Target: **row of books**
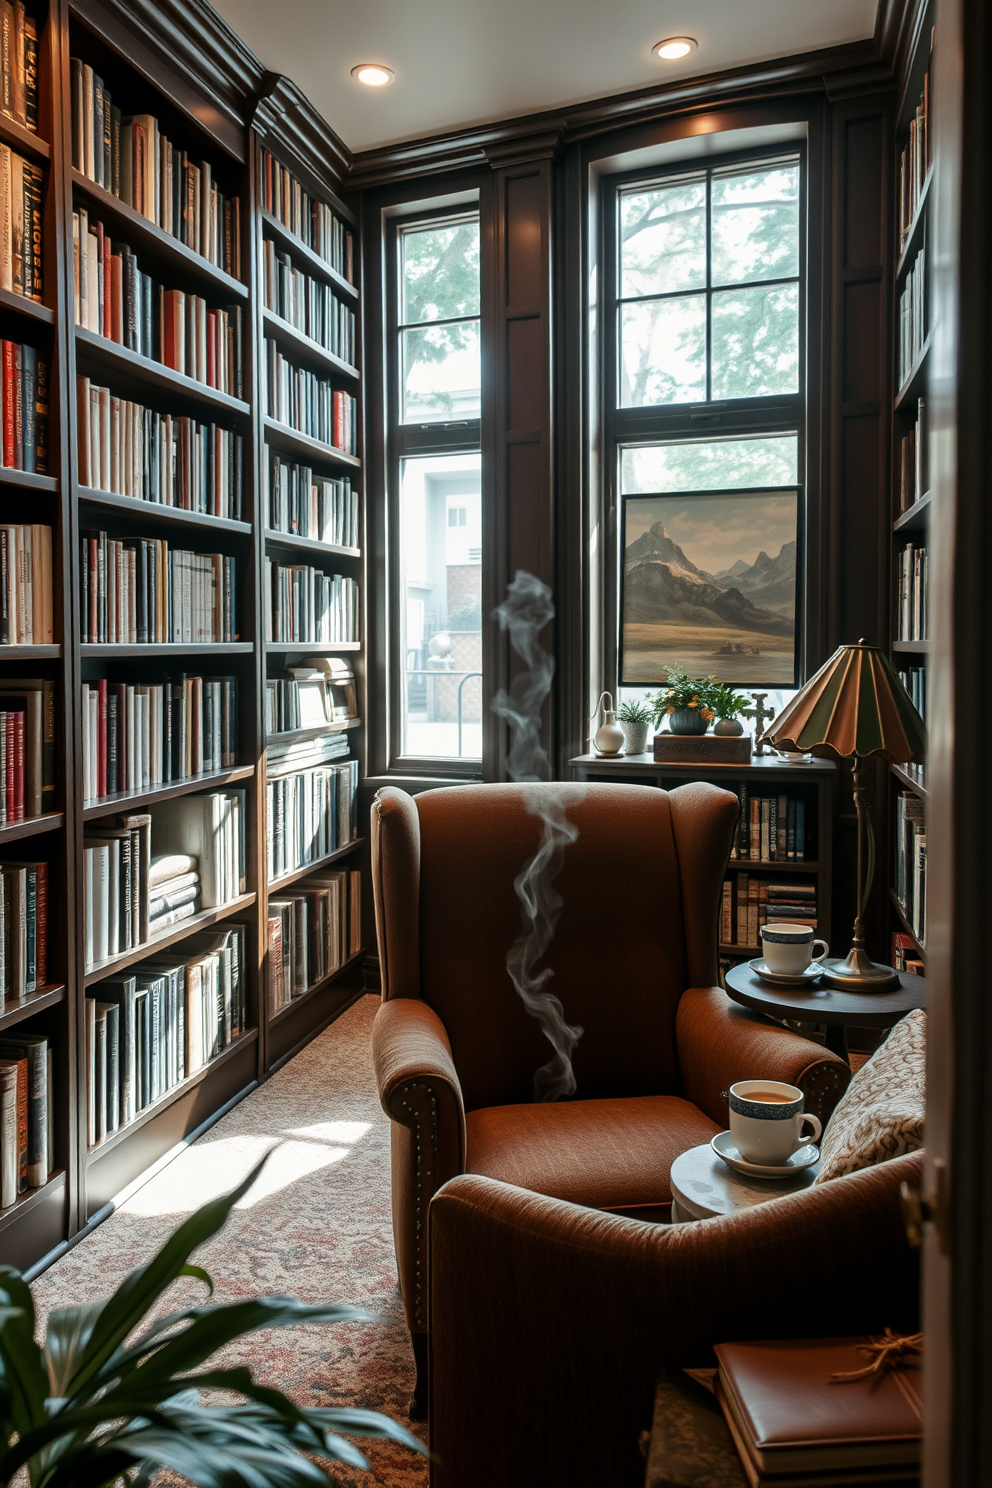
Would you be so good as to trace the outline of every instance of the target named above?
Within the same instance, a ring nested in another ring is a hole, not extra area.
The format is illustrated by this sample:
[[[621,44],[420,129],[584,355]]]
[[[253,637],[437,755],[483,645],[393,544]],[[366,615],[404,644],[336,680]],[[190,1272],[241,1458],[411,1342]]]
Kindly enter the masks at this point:
[[[243,470],[243,437],[212,423],[201,423],[191,417],[161,413],[121,397],[81,376],[77,380],[77,476],[81,485],[166,506],[237,520],[241,517]]]
[[[0,644],[49,644],[53,643],[52,528],[39,524],[0,524]]]
[[[0,288],[19,294],[39,303],[43,300],[42,218],[43,170],[26,160],[10,147],[0,144]]]
[[[4,0],[2,34],[2,72],[0,76],[0,112],[33,132],[38,132],[38,34],[36,18],[27,10],[23,0]]]
[[[102,222],[90,223],[85,209],[73,213],[74,307],[76,324],[219,391],[241,398],[243,381],[242,317],[240,308],[211,309],[204,298],[190,292],[166,288],[139,269],[135,255],[125,243],[116,249]]]
[[[45,1186],[53,1163],[52,1060],[47,1038],[40,1034],[0,1035],[0,1207],[7,1208],[26,1190]]]
[[[725,879],[722,890],[720,924],[720,939],[722,943],[754,948],[760,946],[760,927],[765,924],[779,922],[799,923],[817,928],[817,888],[814,882],[801,882],[776,884],[746,873],[737,873]]]
[[[929,296],[927,256],[927,239],[925,231],[922,247],[906,277],[904,286],[899,299],[899,383],[900,389],[907,380],[921,353],[929,331]]]
[[[925,723],[927,714],[927,667],[918,665],[905,668],[898,672],[899,678],[909,695],[921,717]]]
[[[913,938],[904,932],[892,932],[891,963],[895,970],[913,975],[926,976],[925,963],[919,954]]]
[[[355,398],[347,392],[333,388],[329,380],[307,369],[295,366],[282,353],[274,341],[266,339],[266,410],[273,419],[349,454],[356,453],[357,407]]]
[[[142,643],[201,644],[233,642],[236,638],[235,605],[235,559],[221,553],[200,553],[171,547],[164,539],[113,539],[105,531],[81,533],[82,579],[82,642],[114,644]]]
[[[361,870],[342,870],[313,876],[302,881],[289,893],[269,899],[267,928],[270,1010],[273,1014],[338,970],[361,949]]]
[[[918,400],[913,424],[901,438],[899,452],[899,514],[904,513],[927,493],[929,487],[927,403],[922,395]]]
[[[33,994],[48,983],[48,863],[36,861],[12,861],[0,864],[0,1013],[7,1004]]]
[[[162,134],[157,119],[148,113],[122,117],[102,79],[79,58],[70,58],[73,167],[213,264],[239,279],[241,271],[239,198],[225,198],[214,181],[211,165],[204,161],[196,163]]]
[[[55,808],[55,684],[49,679],[0,678],[0,827],[38,816]]]
[[[140,1112],[200,1070],[247,1030],[246,925],[227,922],[192,935],[160,959],[142,962],[131,975],[98,983],[86,996],[88,1143],[93,1148],[133,1121]]]
[[[282,565],[266,557],[265,598],[266,639],[274,642],[329,643],[355,642],[359,633],[359,592],[357,583],[352,577],[327,574],[308,565]]]
[[[741,802],[741,808],[736,837],[731,849],[731,858],[755,861],[804,861],[807,857],[807,839],[806,802],[804,798],[780,794],[773,796],[752,795],[749,783],[741,781],[733,787]]]
[[[357,716],[357,703],[354,674],[341,658],[316,658],[311,665],[287,668],[284,675],[268,677],[266,681],[265,704],[265,730],[267,735],[303,729],[319,729],[333,723],[340,723]]]
[[[48,473],[48,427],[49,369],[46,361],[34,347],[4,339],[0,344],[0,410],[2,417],[1,463],[5,468],[40,474]]]
[[[262,200],[264,210],[274,217],[350,283],[354,283],[354,239],[352,233],[328,205],[310,196],[287,168],[281,165],[266,148],[262,150]]]
[[[187,795],[156,805],[152,812],[115,815],[87,824],[84,833],[84,933],[86,970],[145,944],[151,936],[204,910],[228,904],[244,892],[247,872],[245,791],[233,789]]]
[[[910,791],[896,797],[894,889],[909,924],[920,943],[925,944],[927,927],[926,904],[926,826],[924,804],[920,798]]]
[[[904,244],[915,216],[932,161],[932,144],[929,123],[930,77],[929,69],[924,77],[923,88],[913,118],[910,122],[908,140],[900,153],[899,164],[898,200],[900,244]]]
[[[84,797],[89,803],[120,792],[136,792],[231,767],[236,763],[238,731],[237,678],[182,675],[178,678],[148,683],[111,682],[104,678],[82,684],[83,760]]]
[[[272,451],[265,469],[269,529],[340,546],[360,547],[359,502],[358,493],[347,476],[334,478],[316,475],[311,467],[290,461]]]
[[[928,635],[928,548],[907,543],[897,555],[898,576],[897,587],[897,639],[908,641],[926,639]]]
[[[358,761],[339,758],[348,751],[348,733],[340,732],[285,746],[269,747],[267,757],[267,869],[270,882],[319,860],[349,844],[357,835],[357,793]]]
[[[335,356],[353,366],[356,361],[356,316],[350,306],[343,302],[329,285],[294,267],[289,254],[279,251],[270,239],[265,239],[263,245],[263,293],[266,307]]]

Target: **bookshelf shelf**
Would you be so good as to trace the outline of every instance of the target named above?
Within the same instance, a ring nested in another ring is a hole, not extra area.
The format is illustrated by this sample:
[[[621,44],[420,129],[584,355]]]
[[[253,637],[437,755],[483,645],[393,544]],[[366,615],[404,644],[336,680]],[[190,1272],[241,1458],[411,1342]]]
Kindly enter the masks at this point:
[[[301,267],[323,279],[329,284],[345,299],[357,302],[359,298],[359,290],[342,276],[328,263],[272,215],[262,210],[260,217],[265,236],[270,237],[282,247],[296,257]]]
[[[59,492],[59,481],[52,476],[19,470],[14,468],[0,467],[0,486],[20,487],[31,490],[55,493]]]
[[[333,557],[357,559],[361,557],[361,549],[326,543],[319,540],[281,532],[266,528],[264,534],[267,545],[298,551],[308,551]]]
[[[304,728],[274,733],[266,736],[266,744],[281,744],[303,739],[320,737],[328,733],[342,732],[356,729],[362,727],[362,719],[357,717],[327,723],[311,728]]]
[[[263,327],[265,334],[278,342],[291,354],[296,355],[313,365],[316,369],[333,375],[346,377],[356,382],[360,381],[360,374],[357,368],[343,360],[266,307],[263,311]]]
[[[900,924],[901,931],[908,936],[921,957],[925,957],[926,953],[925,946],[919,939],[910,924],[904,907],[894,889],[890,889],[890,898]]]
[[[221,414],[249,415],[251,406],[242,400],[221,392],[77,325],[74,329],[77,346],[77,359],[102,370],[112,377],[137,380],[146,387],[194,401],[208,410]]]
[[[321,979],[302,993],[295,997],[288,1003],[269,1015],[269,1025],[276,1024],[295,1011],[303,1004],[324,991],[364,958],[365,952],[360,951],[350,956],[341,966]]]
[[[11,842],[39,835],[62,828],[65,822],[64,814],[60,812],[51,812],[0,827],[0,848]]]
[[[66,985],[49,984],[23,999],[9,999],[0,1014],[0,1030],[9,1028],[64,1001],[66,994]]]
[[[108,218],[122,228],[138,253],[143,245],[161,260],[171,261],[174,272],[192,275],[216,291],[243,300],[249,299],[248,287],[186,246],[128,205],[78,171],[72,168],[70,175],[74,194],[88,199],[86,204],[96,209],[96,216]]]
[[[80,504],[90,507],[126,512],[130,516],[156,522],[176,523],[247,535],[251,535],[252,527],[248,522],[201,513],[88,487],[79,487],[78,498]]]
[[[928,200],[935,170],[931,164],[923,184],[919,201],[900,254],[896,269],[896,279],[898,283],[912,263],[921,246],[928,214]]]
[[[51,1174],[46,1184],[36,1188],[28,1189],[18,1196],[14,1204],[0,1211],[0,1234],[27,1216],[31,1210],[47,1200],[54,1193],[65,1188],[66,1182],[66,1173],[64,1169],[58,1169]]]
[[[923,802],[928,800],[928,787],[924,781],[919,779],[907,768],[894,762],[891,766],[892,775],[902,786],[916,794]]]
[[[906,533],[914,531],[921,531],[926,529],[932,497],[928,491],[893,522],[893,531]]]
[[[917,401],[926,384],[928,361],[931,341],[928,335],[915,362],[902,386],[895,397],[894,410],[899,411]]]
[[[0,142],[26,155],[35,161],[47,164],[51,161],[51,148],[48,142],[33,131],[28,129],[5,115],[0,115]]]
[[[204,773],[142,791],[118,793],[84,805],[82,815],[84,821],[90,821],[118,811],[123,807],[131,808],[153,804],[204,789],[215,788],[238,781],[252,778],[255,773],[254,765],[245,765],[211,773]]]
[[[281,448],[306,460],[316,460],[353,469],[361,469],[361,462],[358,458],[321,441],[304,434],[267,416],[264,420],[264,429],[266,442],[276,447]]]
[[[0,308],[22,315],[40,324],[55,325],[55,312],[47,306],[14,292],[0,289]]]
[[[893,652],[908,654],[916,654],[925,655],[930,651],[930,641],[926,639],[918,640],[893,640],[892,645]]]
[[[256,903],[256,894],[246,893],[224,905],[201,911],[176,925],[168,928],[141,945],[96,965],[84,973],[85,987],[93,986],[107,977],[152,956],[155,952],[177,943],[197,931],[251,908]]]
[[[0,645],[0,663],[6,661],[56,659],[61,658],[62,654],[62,646],[58,644],[47,644],[29,645]]]
[[[740,858],[730,858],[727,871],[761,871],[803,874],[817,874],[820,870],[819,862],[811,860],[752,860]]]
[[[358,641],[347,641],[345,642],[314,642],[310,643],[294,642],[266,642],[266,652],[270,654],[298,654],[315,655],[357,652],[362,649],[362,643]]]
[[[251,641],[207,644],[175,643],[136,643],[122,644],[82,643],[79,648],[81,658],[139,657],[160,658],[166,662],[189,655],[203,656],[240,655],[250,655],[254,648]]]
[[[268,892],[270,897],[303,878],[322,869],[352,853],[364,845],[365,839],[360,837],[332,853],[326,855],[303,867],[295,869],[268,883]]]

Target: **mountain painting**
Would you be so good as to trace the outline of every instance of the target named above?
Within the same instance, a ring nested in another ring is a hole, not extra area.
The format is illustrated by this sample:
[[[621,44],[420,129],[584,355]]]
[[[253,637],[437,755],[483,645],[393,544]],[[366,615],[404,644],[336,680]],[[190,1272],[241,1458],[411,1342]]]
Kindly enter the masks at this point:
[[[749,490],[741,493],[628,497],[624,504],[624,565],[622,590],[621,683],[629,686],[665,684],[668,666],[679,665],[693,675],[714,674],[718,681],[745,686],[789,687],[796,684],[797,557],[799,500],[797,492]]]

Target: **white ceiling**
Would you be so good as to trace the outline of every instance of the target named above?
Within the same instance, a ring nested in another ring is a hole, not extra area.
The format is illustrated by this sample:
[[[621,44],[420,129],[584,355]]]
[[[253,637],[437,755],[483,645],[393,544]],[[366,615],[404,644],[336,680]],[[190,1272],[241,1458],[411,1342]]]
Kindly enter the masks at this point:
[[[552,108],[648,86],[660,78],[673,79],[863,39],[873,34],[876,0],[594,0],[212,0],[216,8],[269,69],[290,76],[353,151]],[[664,37],[681,34],[696,37],[699,50],[679,63],[658,63],[650,48]],[[382,90],[362,86],[351,79],[351,68],[361,62],[380,62],[395,71],[396,81]]]

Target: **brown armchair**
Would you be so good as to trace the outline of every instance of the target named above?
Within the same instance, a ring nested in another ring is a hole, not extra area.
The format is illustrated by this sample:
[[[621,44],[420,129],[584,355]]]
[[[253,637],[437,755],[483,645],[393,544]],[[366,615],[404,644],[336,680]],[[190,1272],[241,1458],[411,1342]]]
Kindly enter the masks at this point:
[[[458,1174],[473,1172],[594,1209],[659,1219],[670,1203],[669,1170],[678,1153],[707,1140],[727,1123],[723,1091],[735,1080],[756,1076],[784,1079],[806,1090],[808,1107],[825,1118],[848,1082],[848,1067],[820,1046],[744,1012],[716,988],[718,902],[738,809],[736,797],[707,784],[690,784],[671,792],[630,785],[543,785],[540,790],[563,793],[568,815],[579,829],[554,882],[564,906],[545,960],[567,1021],[584,1028],[574,1055],[576,1098],[556,1103],[534,1103],[533,1077],[553,1053],[536,1020],[527,1013],[508,976],[505,959],[522,923],[513,881],[539,845],[540,823],[526,808],[525,786],[500,784],[437,789],[414,797],[389,787],[377,793],[372,814],[373,879],[383,998],[373,1032],[373,1054],[381,1102],[392,1119],[392,1221],[400,1282],[419,1369],[413,1412],[422,1409],[428,1316],[427,1209],[436,1190]]]

